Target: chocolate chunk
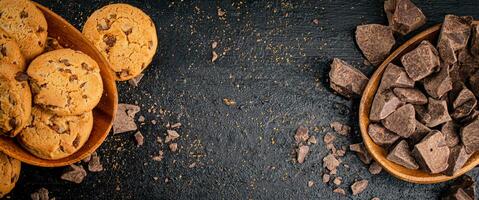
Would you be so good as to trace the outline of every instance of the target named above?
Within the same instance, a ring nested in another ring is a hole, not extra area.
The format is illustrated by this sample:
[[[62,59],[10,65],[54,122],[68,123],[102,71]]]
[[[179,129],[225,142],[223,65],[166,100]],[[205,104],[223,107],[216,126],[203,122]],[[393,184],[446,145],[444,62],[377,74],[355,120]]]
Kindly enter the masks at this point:
[[[142,132],[137,131],[139,132],[136,132],[134,136],[137,144],[137,146],[142,146],[144,143],[144,136],[140,133]]]
[[[470,50],[472,55],[475,57],[479,57],[479,24],[473,24],[472,27],[472,31],[471,46]]]
[[[383,120],[382,121],[382,125],[383,123],[384,127],[402,137],[407,138],[415,132],[416,128],[415,110],[413,105],[409,104],[406,104],[395,111]]]
[[[299,164],[304,163],[305,159],[309,152],[309,146],[305,145],[300,145],[297,150],[297,160]]]
[[[388,89],[392,89],[394,87],[409,88],[413,88],[415,83],[415,81],[410,78],[409,77],[403,67],[400,67],[391,63],[389,63],[383,74],[381,81],[381,83],[378,89],[379,92],[382,92]]]
[[[403,35],[405,35],[415,30],[426,23],[426,17],[418,7],[409,0],[386,0],[384,3],[384,9],[386,13],[390,27],[392,27],[393,31],[397,32]]]
[[[427,98],[420,90],[411,88],[394,88],[393,91],[394,93],[400,100],[404,102],[413,104],[418,105],[422,105],[427,103]]]
[[[396,134],[388,130],[381,125],[376,123],[371,123],[368,128],[368,133],[371,138],[376,144],[384,147],[388,147],[398,140],[399,136]]]
[[[468,16],[461,17],[453,15],[446,15],[443,23],[439,37],[438,44],[438,49],[442,60],[447,64],[452,64],[457,62],[457,57],[456,55],[458,51],[466,48],[468,40],[470,36],[471,30],[472,17]]]
[[[447,102],[444,100],[437,100],[433,98],[429,98],[428,100],[427,109],[427,113],[430,118],[429,120],[426,120],[426,126],[430,127],[431,128],[452,120],[448,113]]]
[[[334,141],[336,137],[330,133],[326,133],[324,137],[323,138],[324,143],[326,144],[330,144]]]
[[[391,150],[387,156],[387,159],[393,162],[409,169],[418,169],[419,167],[415,160],[412,156],[408,143],[404,140],[402,140]]]
[[[425,89],[427,93],[431,96],[435,98],[440,98],[445,94],[452,89],[452,83],[451,79],[449,75],[449,66],[445,64],[441,64],[440,67],[440,71],[429,76],[425,78],[422,82]]]
[[[178,144],[176,143],[171,143],[170,145],[169,143],[169,148],[171,152],[176,152],[178,148]]]
[[[381,173],[382,169],[381,164],[380,166],[377,162],[373,161],[369,167],[368,170],[371,174],[376,175],[380,173]]]
[[[453,147],[459,144],[460,140],[458,132],[459,128],[459,126],[452,121],[448,121],[450,122],[447,122],[442,126],[441,131],[444,135],[447,147]]]
[[[370,114],[370,120],[375,121],[379,121],[385,118],[395,111],[397,108],[403,106],[404,104],[393,92],[389,91],[384,91],[386,92],[380,92],[376,93],[375,97],[372,104]]]
[[[333,190],[333,192],[344,196],[346,195],[346,191],[344,189],[340,188],[337,188]]]
[[[468,153],[473,153],[479,150],[479,118],[476,118],[475,120],[462,128],[460,134],[461,140],[463,143]]]
[[[469,78],[469,84],[471,87],[470,86],[471,91],[475,94],[476,97],[479,97],[479,70],[471,76]]]
[[[88,173],[84,170],[83,166],[79,165],[80,166],[74,165],[73,164],[69,166],[71,167],[70,171],[65,172],[61,177],[61,179],[79,184],[80,183],[83,181],[87,174]]]
[[[368,185],[368,181],[366,180],[359,180],[361,181],[357,181],[351,185],[352,194],[355,195],[357,195],[361,193],[366,189]]]
[[[388,56],[391,49],[395,43],[393,32],[390,27],[378,24],[369,24],[357,26],[355,34],[357,44],[365,57],[366,57],[368,61],[374,65],[378,65]]]
[[[351,151],[356,152],[356,153],[360,159],[364,164],[370,164],[372,160],[371,156],[370,156],[365,147],[363,143],[359,143],[355,144],[351,144],[349,147]]]
[[[440,64],[440,61],[438,52],[430,42],[425,40],[420,43],[418,47],[402,56],[401,58],[401,62],[410,78],[415,81],[418,81],[433,73]]]
[[[40,188],[39,190],[31,194],[30,196],[32,200],[50,200],[49,193],[48,189],[44,188]],[[52,200],[54,199],[53,197]]]
[[[92,152],[91,158],[88,164],[88,170],[91,172],[99,172],[103,171],[103,167],[100,161],[100,158],[96,152],[94,152],[93,154]]]
[[[466,152],[465,148],[461,145],[456,145],[458,146],[451,147],[450,150],[450,155],[448,161],[449,166],[448,167],[445,173],[445,174],[450,176],[454,175],[454,173],[462,168],[466,162],[472,155],[472,154]]]
[[[308,140],[309,136],[309,132],[308,128],[307,128],[303,126],[299,126],[296,131],[294,138],[295,138],[296,143],[305,142]]]
[[[414,133],[407,139],[411,142],[409,144],[412,146],[417,143],[421,141],[421,140],[432,130],[420,122],[418,121],[416,121],[416,129]]]
[[[459,70],[458,71],[461,76],[461,79],[460,81],[465,81],[463,80],[462,79],[466,79],[467,80],[478,68],[479,70],[479,59],[473,56],[468,49],[463,49],[458,52],[458,62],[455,64],[460,66]]]
[[[331,67],[331,71],[329,73],[330,83],[330,87],[337,92],[342,95],[346,97],[350,98],[354,96],[361,96],[364,89],[369,79],[361,72],[357,69],[350,65],[344,61],[334,57]]]
[[[476,185],[474,181],[471,177],[467,175],[463,175],[455,180],[452,185],[446,190],[444,194],[441,195],[441,200],[475,200],[476,198],[476,190],[475,192]]]
[[[103,37],[103,40],[105,44],[109,47],[113,47],[115,45],[116,41],[116,37],[113,35],[109,34],[105,34]]]
[[[423,169],[428,171],[433,174],[442,172],[448,168],[448,160],[450,153],[450,151],[446,144],[445,138],[443,134],[439,131],[434,130],[426,136],[422,141],[414,146],[413,153],[419,164]]]
[[[335,155],[330,154],[323,158],[323,166],[331,172],[336,172],[337,169],[336,168],[340,165],[341,161],[340,161],[333,156]]]
[[[459,120],[459,123],[464,124],[468,124],[475,120],[479,115],[479,111],[477,110],[473,110],[468,116],[463,118]]]
[[[451,116],[455,119],[459,119],[468,116],[473,110],[476,106],[477,104],[477,99],[476,99],[474,94],[468,89],[464,87],[459,93],[453,102],[453,107],[454,111]]]
[[[137,126],[134,121],[134,117],[136,113],[140,111],[140,107],[136,106],[137,105],[124,104],[120,104],[119,103],[117,112],[113,126],[113,133],[116,134],[132,131],[137,130]]]
[[[335,121],[335,122],[330,123],[330,127],[337,133],[341,135],[346,136],[350,133],[351,129],[351,127],[347,125],[340,122]]]

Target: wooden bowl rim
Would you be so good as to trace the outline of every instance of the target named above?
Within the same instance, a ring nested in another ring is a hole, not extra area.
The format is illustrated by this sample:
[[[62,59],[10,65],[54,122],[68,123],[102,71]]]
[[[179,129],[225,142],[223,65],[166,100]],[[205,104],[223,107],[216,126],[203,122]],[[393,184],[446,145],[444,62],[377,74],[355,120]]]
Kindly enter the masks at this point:
[[[388,173],[401,180],[413,183],[424,184],[431,184],[444,182],[458,177],[469,171],[479,164],[479,160],[476,155],[470,156],[476,158],[475,160],[468,160],[466,164],[457,172],[453,176],[449,176],[440,174],[431,174],[418,170],[413,170],[405,168],[386,159],[386,157],[382,156],[380,152],[375,150],[377,148],[382,148],[373,142],[368,133],[368,127],[370,123],[369,118],[370,107],[380,83],[384,71],[387,65],[392,62],[406,49],[418,41],[426,40],[427,36],[431,34],[435,34],[435,32],[440,31],[442,23],[433,26],[427,29],[408,40],[387,57],[385,61],[378,67],[370,79],[365,89],[361,98],[359,110],[359,121],[361,134],[366,148],[375,161],[381,165]],[[395,170],[390,166],[395,166],[395,168],[404,168],[402,170],[412,172],[409,174],[404,173]],[[417,176],[409,175],[416,173],[426,173],[426,176]],[[473,24],[479,24],[479,21],[474,21]],[[479,152],[474,153],[478,154]]]

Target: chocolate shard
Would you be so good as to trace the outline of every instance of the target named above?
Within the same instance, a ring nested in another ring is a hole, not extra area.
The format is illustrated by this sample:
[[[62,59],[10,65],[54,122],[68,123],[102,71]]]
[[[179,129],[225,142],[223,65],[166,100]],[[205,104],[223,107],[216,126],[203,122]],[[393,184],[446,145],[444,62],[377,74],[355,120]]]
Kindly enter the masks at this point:
[[[370,114],[370,120],[375,121],[379,121],[386,118],[388,116],[392,113],[399,107],[403,106],[404,104],[393,92],[389,91],[383,91],[385,92],[380,92],[376,93],[375,97],[372,104]]]
[[[409,77],[403,67],[400,67],[391,63],[389,63],[383,74],[380,85],[378,91],[382,92],[383,91],[394,88],[394,87],[407,88],[413,88],[415,83],[415,81],[410,78]]]
[[[442,60],[447,64],[452,64],[457,62],[457,52],[466,48],[471,32],[471,25],[473,18],[469,16],[465,16],[461,17],[453,15],[446,15],[443,23],[439,37],[438,44],[438,49]]]
[[[440,64],[440,61],[438,52],[430,42],[425,40],[420,43],[418,47],[411,51],[401,57],[401,62],[410,78],[415,81],[418,81],[433,73]]]
[[[451,147],[450,150],[450,155],[448,161],[449,166],[445,172],[445,174],[450,176],[454,175],[454,173],[463,167],[466,162],[472,155],[472,154],[466,152],[465,148],[461,145],[456,145],[458,146]]]
[[[459,133],[458,135],[459,126],[455,123],[453,121],[449,121],[442,125],[441,131],[444,135],[446,143],[447,146],[451,148],[459,144],[460,142]]]
[[[450,150],[446,145],[445,136],[439,131],[434,130],[426,136],[421,142],[415,145],[413,150],[413,154],[421,167],[422,168],[433,174],[438,173],[445,171],[448,167],[448,159],[450,154]]]
[[[354,144],[351,144],[349,147],[351,151],[356,152],[356,153],[360,159],[364,164],[370,164],[372,160],[371,156],[370,156],[365,147],[363,143],[358,143]]]
[[[409,169],[418,169],[419,167],[415,160],[412,156],[408,143],[404,140],[402,140],[391,150],[387,156],[387,159],[393,162]]]
[[[476,118],[475,120],[462,128],[460,134],[461,140],[463,143],[468,153],[473,153],[479,150],[479,118]]]
[[[418,7],[413,3],[409,0],[386,0],[384,3],[384,9],[386,13],[390,27],[392,27],[393,31],[400,33],[401,35],[405,35],[415,30],[426,23],[426,17]]]
[[[428,98],[427,112],[431,119],[427,120],[426,126],[430,127],[431,128],[452,120],[448,112],[447,103],[445,100],[437,100],[433,98]]]
[[[369,80],[364,74],[357,69],[340,59],[334,58],[331,66],[331,70],[329,73],[330,83],[330,87],[337,92],[342,95],[346,97],[350,98],[354,96],[361,96],[364,89],[366,85]]]
[[[473,93],[474,93],[476,97],[479,97],[479,70],[477,71],[471,76],[470,76],[468,81],[470,86],[471,86],[470,88]]]
[[[396,134],[388,130],[381,125],[376,123],[371,123],[368,128],[368,133],[372,140],[377,144],[384,147],[388,147],[395,143],[400,137]]]
[[[471,177],[467,175],[463,175],[455,180],[452,185],[446,190],[444,194],[441,195],[441,200],[475,200],[476,198],[476,190],[475,192],[476,185],[474,181]]]
[[[408,103],[419,105],[427,104],[427,98],[420,90],[411,88],[394,88],[393,91],[396,96],[402,101]]]
[[[356,40],[359,47],[363,54],[370,63],[374,65],[378,65],[388,56],[391,49],[395,43],[393,32],[390,27],[378,24],[369,24],[357,26],[355,34]]]
[[[449,74],[449,66],[445,64],[441,64],[440,67],[440,71],[429,76],[423,79],[422,83],[427,93],[431,96],[435,98],[440,98],[445,94],[452,89],[452,81]]]
[[[472,122],[473,121],[478,118],[479,114],[479,111],[477,110],[473,110],[469,115],[459,120],[459,123],[464,124],[468,124]]]
[[[407,140],[411,142],[409,144],[412,146],[417,143],[421,141],[427,134],[431,132],[431,129],[426,126],[420,122],[418,121],[416,121],[416,129],[414,133]]]
[[[402,137],[407,138],[413,134],[415,133],[416,127],[415,110],[413,105],[411,104],[406,104],[395,111],[383,120],[382,119],[382,124],[389,130],[393,132]]]
[[[472,27],[472,31],[471,46],[470,50],[472,55],[475,57],[479,57],[479,24],[473,24]]]
[[[464,79],[468,79],[478,68],[479,70],[479,59],[473,56],[467,48],[466,49],[460,50],[458,53],[458,61],[457,63],[460,67],[461,65],[460,72],[463,80]]]
[[[456,97],[452,104],[453,104],[453,106],[454,112],[453,110],[452,117],[455,119],[459,119],[467,116],[473,111],[477,104],[477,99],[476,99],[474,94],[470,90],[465,87],[459,92],[459,93]]]

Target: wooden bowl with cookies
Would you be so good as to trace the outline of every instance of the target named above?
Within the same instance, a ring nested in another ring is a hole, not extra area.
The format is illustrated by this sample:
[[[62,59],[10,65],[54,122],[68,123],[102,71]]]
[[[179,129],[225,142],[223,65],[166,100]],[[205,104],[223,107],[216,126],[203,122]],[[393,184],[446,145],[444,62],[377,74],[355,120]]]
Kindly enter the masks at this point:
[[[34,3],[44,16],[48,28],[39,27],[36,33],[48,32],[48,37],[53,38],[56,44],[65,49],[58,49],[41,54],[35,58],[37,54],[28,58],[25,56],[27,62],[31,62],[26,73],[21,73],[20,79],[28,79],[33,95],[31,114],[32,116],[28,125],[19,133],[11,131],[10,135],[19,135],[15,138],[0,134],[0,151],[27,164],[44,167],[58,167],[73,164],[85,158],[94,152],[102,144],[112,127],[118,104],[118,96],[114,76],[109,63],[95,47],[73,26],[64,19],[44,6]],[[19,17],[27,19],[34,18],[36,13],[21,13]],[[50,71],[49,64],[64,66],[56,71]],[[65,93],[69,93],[66,101],[61,102],[61,96]],[[48,75],[58,75],[59,79],[51,80]],[[63,108],[55,105],[59,103],[66,103],[67,107]],[[60,144],[47,145],[49,141],[59,141]],[[41,154],[44,149],[49,149],[48,154]],[[82,87],[82,92],[78,92],[78,87]],[[13,128],[18,123],[13,120]],[[74,74],[82,72],[81,76]],[[39,42],[39,46],[46,45]],[[62,145],[62,143],[69,143],[69,145]],[[21,0],[19,4],[25,2]],[[63,75],[71,74],[67,77]],[[54,92],[53,87],[57,87]]]

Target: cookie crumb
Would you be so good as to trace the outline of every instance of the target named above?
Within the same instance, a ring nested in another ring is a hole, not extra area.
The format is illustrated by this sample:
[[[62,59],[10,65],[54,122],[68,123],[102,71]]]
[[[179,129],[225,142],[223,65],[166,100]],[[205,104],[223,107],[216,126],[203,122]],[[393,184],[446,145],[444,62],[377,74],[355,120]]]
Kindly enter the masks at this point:
[[[93,152],[91,156],[91,159],[88,164],[88,170],[91,172],[99,172],[103,171],[103,167],[100,161],[100,157],[97,154],[97,152]]]
[[[78,165],[78,166],[73,164],[69,166],[71,167],[70,171],[65,172],[61,177],[61,179],[67,181],[79,184],[83,181],[87,174],[87,173],[83,167],[84,166]]]
[[[142,132],[137,131],[139,132],[136,132],[134,136],[137,144],[137,146],[142,146],[144,143],[144,136],[140,133]]]
[[[357,195],[361,193],[366,189],[368,185],[368,181],[366,180],[359,180],[361,181],[357,181],[351,185],[352,194],[355,195]]]

